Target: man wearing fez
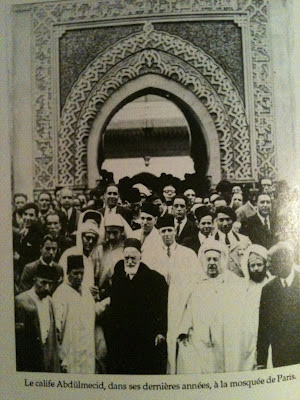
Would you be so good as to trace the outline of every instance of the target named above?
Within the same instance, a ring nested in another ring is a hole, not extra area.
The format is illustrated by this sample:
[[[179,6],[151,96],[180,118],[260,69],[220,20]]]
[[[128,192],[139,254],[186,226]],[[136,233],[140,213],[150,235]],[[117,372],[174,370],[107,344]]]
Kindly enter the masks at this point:
[[[263,287],[261,295],[259,314],[259,324],[257,346],[257,361],[258,369],[262,369],[267,367],[268,355],[270,345],[272,349],[272,361],[273,367],[278,367],[296,364],[300,363],[300,295],[300,273],[296,271],[293,258],[294,250],[290,242],[278,242],[269,250],[270,262],[270,273],[276,277]]]
[[[165,341],[167,326],[167,285],[163,277],[158,273],[148,268],[141,260],[141,242],[133,237],[124,241],[124,259],[116,264],[112,282],[110,317],[107,333],[109,372],[121,374],[153,374],[165,372],[165,359],[161,347]]]
[[[160,258],[161,265],[161,269],[169,285],[168,302],[168,333],[167,337],[168,351],[168,373],[175,374],[175,361],[177,333],[188,297],[190,293],[189,289],[190,285],[194,283],[197,278],[199,267],[197,257],[193,250],[179,244],[175,240],[176,233],[174,219],[173,215],[167,214],[158,220],[158,228],[162,241],[161,246],[158,246],[155,256]]]
[[[35,271],[34,286],[30,289],[16,296],[15,301],[15,317],[16,339],[16,363],[18,371],[43,372],[60,372],[60,366],[53,305],[50,296],[52,286],[56,278],[56,270],[52,268],[39,264]]]
[[[67,281],[62,283],[53,295],[53,299],[60,346],[59,347],[59,354],[61,362],[61,368],[63,372],[72,373],[95,373],[95,303],[92,295],[89,289],[82,285],[85,267],[82,255],[72,255],[67,258]]]
[[[228,247],[229,253],[229,261],[228,268],[238,276],[243,278],[243,272],[241,268],[241,258],[245,250],[251,243],[248,237],[235,232],[232,228],[234,223],[236,219],[236,214],[230,207],[226,206],[222,206],[217,208],[216,213],[216,217],[217,231],[212,236],[214,240],[220,241]]]
[[[155,253],[157,252],[157,248],[161,243],[161,238],[157,229],[155,226],[159,215],[159,209],[157,205],[148,202],[144,202],[141,209],[140,219],[141,225],[141,229],[137,230],[133,232],[132,236],[140,240],[141,242],[141,258],[142,262],[146,264],[149,268],[161,273],[159,265],[156,261]]]
[[[34,284],[35,272],[39,265],[52,268],[56,271],[56,278],[52,286],[52,289],[50,295],[52,295],[58,285],[62,282],[64,273],[63,272],[63,268],[56,263],[54,261],[57,250],[57,239],[50,235],[45,235],[42,240],[41,247],[41,254],[40,258],[26,265],[23,270],[20,281],[19,290],[20,293],[24,291],[29,290]]]
[[[195,215],[197,226],[199,230],[197,234],[188,237],[183,240],[182,244],[192,249],[198,254],[200,247],[211,234],[213,229],[213,215],[209,208],[205,206],[201,206],[195,210]]]

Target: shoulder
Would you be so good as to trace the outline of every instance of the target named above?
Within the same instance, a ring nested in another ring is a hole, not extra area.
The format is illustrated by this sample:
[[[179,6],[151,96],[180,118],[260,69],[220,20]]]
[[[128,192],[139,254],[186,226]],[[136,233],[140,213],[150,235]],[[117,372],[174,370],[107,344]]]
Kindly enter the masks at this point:
[[[36,260],[32,262],[25,265],[24,269],[26,269],[28,271],[33,270],[37,267],[39,260]]]
[[[15,302],[17,306],[21,306],[21,307],[25,308],[31,305],[31,306],[35,306],[35,303],[31,296],[30,297],[29,290],[26,291],[21,293],[15,297]]]
[[[63,273],[63,268],[58,264],[54,262],[53,265],[56,269],[58,271],[56,272]]]
[[[241,242],[246,242],[244,243],[250,242],[250,240],[248,236],[238,233],[235,233],[238,237]]]
[[[141,262],[140,265],[140,271],[147,279],[148,280],[152,280],[152,282],[160,283],[165,282],[165,278],[159,273],[156,271],[151,269],[145,264]]]

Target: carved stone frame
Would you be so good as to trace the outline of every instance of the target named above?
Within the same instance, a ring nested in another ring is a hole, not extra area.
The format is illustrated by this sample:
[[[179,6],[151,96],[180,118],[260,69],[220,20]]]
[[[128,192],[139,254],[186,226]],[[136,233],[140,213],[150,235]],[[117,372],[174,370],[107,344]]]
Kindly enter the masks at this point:
[[[258,175],[268,175],[274,178],[277,176],[275,150],[273,132],[273,114],[270,54],[268,43],[268,0],[220,0],[216,1],[185,0],[181,2],[170,0],[153,0],[146,2],[139,0],[133,3],[125,1],[121,3],[110,0],[99,2],[91,1],[73,1],[53,2],[31,5],[34,43],[33,62],[33,75],[34,79],[33,102],[35,110],[33,139],[35,146],[35,161],[34,185],[37,190],[44,188],[51,189],[60,181],[58,171],[58,147],[57,138],[60,131],[58,47],[59,39],[66,29],[77,29],[81,27],[102,26],[116,24],[144,23],[146,21],[157,21],[161,22],[175,20],[179,17],[183,20],[231,19],[241,26],[242,30],[245,85],[246,97],[245,111],[248,124],[251,155],[251,174],[245,179],[235,178],[235,180],[255,180]],[[74,176],[75,169],[71,172]]]

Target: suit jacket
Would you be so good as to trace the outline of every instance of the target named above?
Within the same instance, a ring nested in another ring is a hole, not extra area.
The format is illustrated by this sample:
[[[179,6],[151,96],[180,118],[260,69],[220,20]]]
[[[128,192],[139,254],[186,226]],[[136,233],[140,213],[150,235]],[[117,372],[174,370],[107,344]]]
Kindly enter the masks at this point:
[[[16,341],[16,364],[18,371],[45,372],[60,372],[60,364],[58,352],[58,347],[54,314],[52,301],[49,298],[50,329],[45,344],[42,343],[37,305],[28,292],[27,291],[22,293],[15,298],[15,319]]]
[[[179,236],[176,237],[176,241],[178,244],[182,244],[184,239],[195,234],[197,234],[198,230],[195,224],[188,219],[187,219],[186,223],[181,231]]]
[[[72,208],[72,210],[70,218],[68,219],[66,214],[62,211],[59,211],[59,214],[61,222],[62,230],[61,228],[62,233],[66,236],[72,235],[71,234],[75,231],[76,231],[78,223],[80,212],[74,208]]]
[[[259,322],[257,346],[257,364],[267,366],[268,349],[271,344],[272,350],[272,357],[273,367],[278,367],[300,363],[300,273],[296,271],[291,287],[283,288],[280,278],[277,277],[263,287],[261,296],[259,316]]]
[[[21,293],[30,289],[31,289],[34,284],[34,279],[36,270],[38,265],[40,261],[40,259],[38,259],[33,262],[26,265],[23,270],[20,281],[19,289],[19,293]],[[63,269],[63,268],[56,263],[53,262],[52,267],[56,269],[57,274],[57,278],[56,282],[54,282],[52,293],[55,291],[58,286],[58,285],[62,283],[64,274]]]
[[[231,231],[233,235],[235,240],[234,241],[230,243],[229,254],[229,260],[228,269],[233,272],[238,276],[240,277],[244,277],[244,275],[241,266],[241,258],[242,256],[240,252],[241,248],[246,249],[251,243],[251,242],[248,237],[241,234],[237,233],[232,230],[233,231]],[[211,237],[216,240],[220,240],[220,236],[218,231]]]
[[[130,280],[126,276],[124,269],[124,261],[122,260],[116,264],[114,274],[112,278],[110,327],[107,337],[108,343],[109,356],[111,363],[110,372],[128,374],[132,373],[137,374],[148,374],[158,372],[156,369],[157,357],[155,342],[155,337],[159,334],[166,335],[167,325],[167,285],[164,278],[157,272],[149,269],[144,263],[141,263],[135,276]]]
[[[249,237],[249,238],[253,244],[257,244],[261,245],[266,248],[269,249],[276,243],[274,228],[275,225],[274,220],[271,215],[269,219],[270,221],[270,230],[266,228],[260,219],[257,214],[247,218],[242,226],[241,233]]]

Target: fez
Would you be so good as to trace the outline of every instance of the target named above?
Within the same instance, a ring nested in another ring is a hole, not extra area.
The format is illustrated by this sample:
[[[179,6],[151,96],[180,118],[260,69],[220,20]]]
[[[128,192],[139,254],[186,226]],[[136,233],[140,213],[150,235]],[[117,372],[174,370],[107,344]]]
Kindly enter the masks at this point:
[[[76,269],[80,269],[84,268],[83,256],[81,255],[71,255],[67,257],[67,274],[69,274],[72,270]]]
[[[141,244],[140,240],[139,240],[135,238],[127,238],[126,240],[125,238],[124,245],[124,249],[128,247],[132,247],[137,249],[140,253],[141,251]]]

